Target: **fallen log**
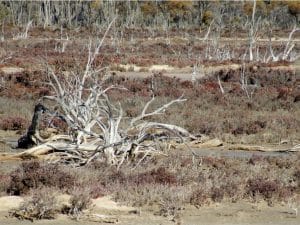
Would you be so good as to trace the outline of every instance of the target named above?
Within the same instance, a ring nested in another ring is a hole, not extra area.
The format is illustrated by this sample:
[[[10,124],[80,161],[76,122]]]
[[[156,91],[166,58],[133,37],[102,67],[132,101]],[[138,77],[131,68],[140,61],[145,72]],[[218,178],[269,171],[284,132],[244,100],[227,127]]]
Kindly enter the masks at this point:
[[[235,144],[233,145],[229,145],[226,147],[230,150],[234,150],[249,151],[254,151],[271,152],[296,152],[300,151],[300,145],[298,145],[288,148],[273,148],[261,146],[250,145],[240,144]]]

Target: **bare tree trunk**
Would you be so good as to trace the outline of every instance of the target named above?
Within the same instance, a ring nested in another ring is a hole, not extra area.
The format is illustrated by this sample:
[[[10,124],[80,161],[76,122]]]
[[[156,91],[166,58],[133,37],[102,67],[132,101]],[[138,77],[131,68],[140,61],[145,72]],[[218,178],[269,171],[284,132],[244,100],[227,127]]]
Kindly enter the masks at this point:
[[[256,33],[255,29],[256,25],[255,19],[256,7],[256,0],[253,0],[252,16],[251,27],[250,25],[249,36],[249,60],[252,61],[253,61],[253,50],[255,46],[256,41],[255,38]]]

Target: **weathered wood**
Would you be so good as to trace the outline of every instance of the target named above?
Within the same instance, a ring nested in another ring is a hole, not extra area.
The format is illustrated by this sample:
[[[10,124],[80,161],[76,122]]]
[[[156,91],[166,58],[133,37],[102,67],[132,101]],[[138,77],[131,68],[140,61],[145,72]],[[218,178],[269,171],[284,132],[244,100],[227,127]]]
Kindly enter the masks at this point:
[[[94,50],[92,41],[90,41],[88,48],[88,60],[84,71],[80,74],[71,73],[69,77],[63,76],[60,78],[51,67],[47,67],[48,75],[48,85],[53,91],[50,96],[45,96],[45,98],[53,102],[60,111],[60,115],[68,125],[68,133],[64,135],[57,135],[48,139],[42,139],[39,134],[38,129],[39,116],[47,109],[40,104],[36,106],[31,124],[26,135],[19,140],[19,147],[31,148],[23,152],[16,154],[16,158],[29,157],[35,157],[47,155],[54,155],[56,159],[60,156],[62,162],[70,162],[80,165],[85,165],[97,158],[105,160],[110,164],[120,166],[126,160],[133,155],[138,154],[142,154],[141,159],[161,152],[157,148],[157,141],[166,141],[171,137],[176,138],[182,141],[186,139],[196,139],[186,130],[178,126],[150,121],[146,121],[151,117],[161,115],[171,106],[176,103],[180,103],[186,101],[182,96],[164,104],[152,111],[148,110],[149,106],[155,101],[155,95],[147,102],[142,110],[140,115],[134,118],[124,118],[122,107],[120,103],[115,104],[111,102],[108,94],[110,89],[124,89],[126,88],[113,86],[103,87],[106,77],[98,74],[103,70],[100,68],[95,68],[94,61],[103,42],[103,39],[96,43]],[[158,135],[152,135],[153,130],[165,131]]]
[[[19,139],[18,142],[17,148],[24,148],[26,149],[38,144],[38,143],[41,139],[38,131],[40,119],[41,115],[46,111],[47,111],[47,108],[42,105],[40,103],[36,105],[34,109],[34,115],[33,115],[31,123],[28,129],[26,134]]]

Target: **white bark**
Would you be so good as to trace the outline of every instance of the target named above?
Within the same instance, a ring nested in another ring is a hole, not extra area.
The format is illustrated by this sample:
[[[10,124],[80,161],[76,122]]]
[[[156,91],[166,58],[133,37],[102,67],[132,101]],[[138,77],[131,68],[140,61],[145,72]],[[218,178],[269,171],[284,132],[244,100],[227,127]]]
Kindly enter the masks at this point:
[[[252,16],[252,20],[250,24],[249,31],[249,60],[252,61],[254,60],[253,52],[255,48],[257,36],[258,27],[259,23],[259,18],[257,21],[255,17],[256,9],[256,0],[253,0]]]
[[[291,32],[290,32],[288,41],[282,54],[282,60],[287,60],[290,55],[291,52],[295,46],[295,45],[292,41],[292,37],[295,32],[300,31],[300,28],[297,28],[295,25],[293,29]]]
[[[32,25],[32,21],[29,21],[26,26],[24,32],[20,33],[13,37],[14,40],[25,39],[29,38],[28,37],[28,32],[30,28]]]

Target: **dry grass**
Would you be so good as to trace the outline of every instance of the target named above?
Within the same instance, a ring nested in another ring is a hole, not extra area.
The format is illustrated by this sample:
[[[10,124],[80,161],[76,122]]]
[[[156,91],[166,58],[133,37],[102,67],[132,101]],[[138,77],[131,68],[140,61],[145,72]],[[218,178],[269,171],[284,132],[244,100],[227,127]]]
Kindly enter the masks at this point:
[[[178,217],[186,204],[190,204],[199,207],[216,202],[230,201],[235,202],[246,199],[254,202],[264,200],[270,205],[282,202],[288,202],[295,198],[300,192],[300,156],[295,155],[287,156],[283,158],[254,156],[250,159],[203,157],[193,159],[181,151],[174,151],[169,153],[169,157],[148,160],[141,164],[137,169],[124,165],[121,170],[96,162],[88,167],[63,169],[59,166],[45,165],[37,165],[34,161],[21,165],[22,169],[18,169],[9,175],[0,177],[8,182],[2,188],[6,187],[8,192],[15,190],[14,194],[31,193],[42,188],[58,188],[62,192],[72,194],[70,206],[62,210],[73,218],[78,219],[89,206],[90,199],[109,194],[113,196],[116,201],[135,206],[144,207],[151,206],[156,214],[172,218]],[[65,179],[70,176],[73,179]]]
[[[31,196],[26,199],[19,208],[11,211],[10,215],[19,219],[25,219],[33,221],[35,220],[46,219],[55,219],[60,210],[58,205],[58,201],[56,198],[56,193],[54,189],[48,188],[42,188],[44,189],[34,190],[34,191],[31,195]]]
[[[32,116],[32,112],[34,107],[35,101],[33,100],[27,100],[29,99],[23,100],[5,97],[0,97],[0,103],[1,107],[0,112],[1,118],[16,117],[23,118],[29,121],[30,120]]]
[[[85,187],[77,188],[75,188],[72,192],[72,196],[69,201],[70,205],[65,207],[62,211],[67,214],[72,218],[77,220],[81,217],[84,210],[88,209],[91,205],[92,202],[91,201],[90,191],[88,186]]]
[[[0,174],[0,196],[2,196],[6,194],[7,194],[7,189],[8,191],[11,182],[11,178],[10,175],[6,174]]]

